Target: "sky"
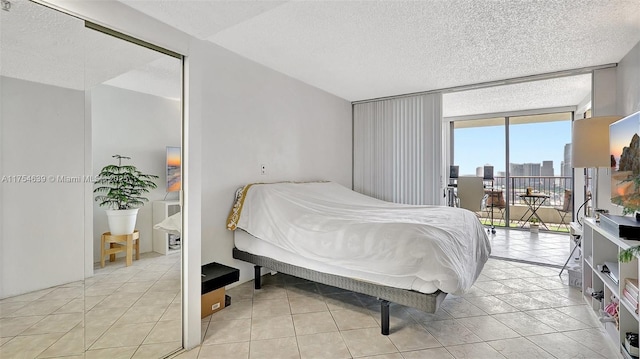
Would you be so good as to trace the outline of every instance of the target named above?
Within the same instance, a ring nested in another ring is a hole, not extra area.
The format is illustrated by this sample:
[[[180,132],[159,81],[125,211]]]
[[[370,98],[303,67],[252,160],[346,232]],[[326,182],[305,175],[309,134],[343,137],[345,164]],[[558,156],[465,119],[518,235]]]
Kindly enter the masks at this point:
[[[559,121],[528,124],[510,125],[510,163],[540,163],[544,160],[553,160],[554,175],[559,176],[561,172],[560,164],[564,159],[564,148],[566,144],[571,143],[571,121]],[[488,126],[486,127],[466,128],[456,129],[454,135],[454,164],[459,166],[459,175],[475,175],[476,168],[489,164],[494,166],[494,174],[505,171],[505,126]]]

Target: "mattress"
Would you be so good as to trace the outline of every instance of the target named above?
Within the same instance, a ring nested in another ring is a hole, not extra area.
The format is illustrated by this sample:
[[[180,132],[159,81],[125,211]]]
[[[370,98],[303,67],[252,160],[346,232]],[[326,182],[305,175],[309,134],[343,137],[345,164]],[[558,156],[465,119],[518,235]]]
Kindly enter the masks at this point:
[[[391,276],[381,273],[375,273],[358,271],[339,267],[306,258],[294,253],[286,251],[276,246],[251,235],[243,230],[239,229],[234,231],[234,239],[235,247],[243,251],[253,254],[268,257],[286,263],[316,271],[369,282],[398,288],[415,290],[424,293],[434,293],[439,288],[432,282],[426,282],[418,278],[411,276]]]
[[[482,269],[490,253],[489,241],[484,228],[475,214],[464,209],[439,206],[416,206],[390,203],[365,196],[333,182],[314,183],[284,183],[247,185],[239,192],[228,222],[228,229],[241,229],[251,236],[239,232],[234,236],[236,247],[241,250],[318,271],[424,293],[432,293],[438,290],[454,294],[462,294],[471,287]]]

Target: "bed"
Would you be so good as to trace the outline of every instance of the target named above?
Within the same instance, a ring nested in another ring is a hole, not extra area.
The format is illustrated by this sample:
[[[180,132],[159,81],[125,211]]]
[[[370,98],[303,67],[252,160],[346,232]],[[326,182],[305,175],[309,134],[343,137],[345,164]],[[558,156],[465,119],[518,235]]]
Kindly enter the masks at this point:
[[[227,228],[234,231],[234,244],[233,257],[255,265],[255,287],[260,288],[261,267],[344,289],[374,296],[381,299],[381,330],[384,335],[389,333],[389,301],[433,313],[448,293],[461,295],[473,285],[490,254],[490,244],[484,228],[475,214],[464,209],[440,206],[419,206],[391,203],[365,196],[333,182],[316,182],[298,183],[284,182],[268,184],[249,184],[237,190],[235,202],[227,220]]]

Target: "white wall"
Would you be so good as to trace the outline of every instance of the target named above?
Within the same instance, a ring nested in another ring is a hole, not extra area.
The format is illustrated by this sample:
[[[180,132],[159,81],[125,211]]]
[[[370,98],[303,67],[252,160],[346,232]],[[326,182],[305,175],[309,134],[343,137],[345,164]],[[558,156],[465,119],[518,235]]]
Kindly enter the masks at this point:
[[[626,116],[636,112],[640,110],[640,41],[625,56],[619,63],[617,69],[617,111],[619,115]]]
[[[608,115],[627,116],[640,110],[640,41],[620,60],[617,67],[603,70],[594,71],[593,86],[593,116],[603,116]],[[598,193],[602,194],[598,197],[598,207],[607,209],[614,214],[621,214],[623,207],[612,204],[609,197],[610,191],[610,169],[601,169],[598,184]]]
[[[618,115],[616,105],[617,94],[616,91],[616,77],[617,69],[614,67],[609,68],[594,70],[592,76],[592,117],[607,116],[611,116]]]
[[[2,182],[2,224],[0,262],[1,267],[0,298],[84,279],[84,229],[85,183],[62,183],[56,176],[82,177],[85,173],[84,92],[9,78],[2,77],[1,95],[2,103],[1,152],[1,176],[24,175],[44,175],[47,179],[46,183],[12,183],[8,180]]]
[[[607,116],[614,116],[619,115],[616,105],[618,95],[616,90],[617,84],[616,77],[617,67],[602,69],[593,71],[592,80],[592,117]],[[610,169],[601,167],[598,171],[597,187],[598,185],[595,207],[599,209],[608,209],[615,212],[615,208],[611,207],[610,196],[610,190],[611,182]],[[582,197],[577,196],[577,203],[583,203],[578,201],[583,201]],[[583,169],[578,169],[578,175],[582,174]]]
[[[241,268],[241,282],[251,278],[253,273],[250,265],[232,259],[233,237],[225,225],[235,192],[238,187],[252,182],[331,180],[351,188],[352,170],[352,133],[351,106],[349,102],[267,68],[214,45],[205,45],[203,55],[208,66],[201,74],[203,103],[202,154],[202,264],[216,261]],[[266,164],[266,175],[261,175],[260,164]]]
[[[64,9],[97,23],[164,47],[187,56],[185,74],[185,105],[183,163],[184,172],[183,240],[183,311],[184,347],[191,348],[200,343],[200,263],[214,260],[234,265],[231,257],[232,237],[224,225],[235,188],[243,183],[306,176],[327,178],[351,186],[351,107],[349,103],[199,40],[138,12],[116,1],[35,0]],[[280,132],[301,136],[301,140],[291,144],[280,145],[278,134],[266,130],[263,136],[253,127],[268,128],[271,121]],[[265,157],[269,175],[260,176],[258,167]],[[250,266],[238,263],[242,270],[243,281],[250,276]],[[268,146],[263,145],[253,146],[252,141],[272,141]],[[257,119],[246,119],[247,114],[253,114]],[[296,153],[298,146],[304,147]]]
[[[161,177],[155,181],[158,187],[145,195],[150,201],[139,210],[136,227],[140,232],[140,252],[152,252],[152,201],[167,198],[176,199],[178,192],[166,194],[166,146],[181,146],[181,108],[180,101],[159,97],[105,85],[100,85],[91,90],[92,145],[93,153],[93,174],[96,175],[104,165],[116,163],[112,157],[115,153],[132,158],[122,164],[132,164],[144,173],[157,175]],[[103,208],[94,201],[93,221],[94,261],[100,261],[100,236],[108,230],[107,218]]]

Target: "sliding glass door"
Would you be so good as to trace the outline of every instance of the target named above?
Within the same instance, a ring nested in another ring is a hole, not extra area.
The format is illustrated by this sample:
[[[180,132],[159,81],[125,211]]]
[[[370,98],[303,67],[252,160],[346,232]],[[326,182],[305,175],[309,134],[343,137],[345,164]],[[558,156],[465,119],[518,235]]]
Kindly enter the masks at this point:
[[[572,191],[572,173],[570,153],[571,139],[571,125],[572,113],[565,112],[543,115],[537,115],[513,117],[508,117],[509,140],[508,147],[510,159],[509,164],[509,178],[510,218],[520,227],[528,227],[531,223],[525,223],[534,218],[538,220],[540,228],[546,230],[566,230],[567,226],[560,225],[562,219],[556,208],[564,208],[565,190]],[[543,197],[525,197],[528,190]],[[536,216],[531,217],[532,207],[536,208]]]
[[[479,120],[454,122],[454,154],[453,156],[455,164],[459,166],[459,173],[461,176],[474,175],[483,176],[484,166],[493,166],[495,178],[504,177],[505,167],[505,122],[504,118],[491,118]],[[493,186],[501,186],[505,183],[496,182]]]
[[[566,230],[566,226],[560,226],[561,218],[556,208],[564,207],[567,192],[572,190],[572,171],[570,153],[572,112],[562,112],[549,114],[512,117],[504,117],[456,121],[452,122],[453,164],[458,165],[460,175],[483,176],[485,166],[493,166],[493,174],[485,182],[485,187],[491,187],[493,192],[487,190],[487,194],[498,192],[504,200],[504,205],[500,204],[500,208],[491,208],[491,200],[480,215],[488,225],[491,221],[491,213],[494,217],[493,224],[497,226],[507,226],[515,228],[528,228],[532,205],[536,205],[536,213],[544,224],[542,229],[557,230]],[[548,196],[534,204],[522,196],[528,191]]]

